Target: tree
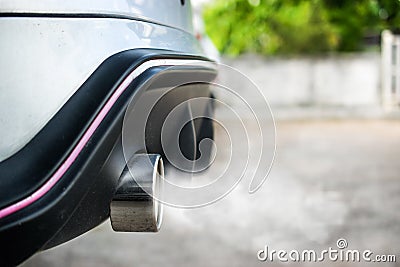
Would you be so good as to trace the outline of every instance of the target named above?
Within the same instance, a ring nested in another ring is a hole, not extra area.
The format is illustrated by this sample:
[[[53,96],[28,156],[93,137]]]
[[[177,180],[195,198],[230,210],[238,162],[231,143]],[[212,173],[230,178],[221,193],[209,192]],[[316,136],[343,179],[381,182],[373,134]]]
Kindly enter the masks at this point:
[[[206,31],[222,53],[235,55],[246,52],[254,52],[268,55],[275,54],[310,54],[323,53],[331,51],[358,51],[363,49],[363,37],[368,33],[378,34],[382,29],[387,28],[396,29],[400,24],[400,2],[396,0],[360,0],[356,1],[338,0],[218,0],[206,7],[203,14],[206,25]]]

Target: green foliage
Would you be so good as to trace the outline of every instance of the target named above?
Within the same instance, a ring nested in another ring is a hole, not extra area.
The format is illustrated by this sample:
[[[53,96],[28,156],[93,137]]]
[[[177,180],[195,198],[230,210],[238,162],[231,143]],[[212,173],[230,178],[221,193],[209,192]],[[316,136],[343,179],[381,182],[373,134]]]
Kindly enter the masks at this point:
[[[377,34],[384,28],[396,28],[400,26],[400,0],[359,0],[355,1],[341,0],[216,0],[206,7],[203,14],[206,26],[206,31],[217,47],[223,54],[236,55],[246,52],[260,53],[265,55],[282,54],[315,54],[333,51],[357,51],[363,49],[363,37],[367,34]]]
[[[400,1],[396,0],[377,0],[377,11],[378,15],[382,21],[382,26],[385,28],[392,29],[390,30],[398,31],[400,27]]]

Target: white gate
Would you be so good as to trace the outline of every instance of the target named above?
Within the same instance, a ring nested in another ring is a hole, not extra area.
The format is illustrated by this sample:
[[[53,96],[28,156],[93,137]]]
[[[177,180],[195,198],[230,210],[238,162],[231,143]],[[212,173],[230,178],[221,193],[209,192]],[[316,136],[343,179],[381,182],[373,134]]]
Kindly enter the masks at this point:
[[[386,108],[391,110],[396,109],[400,109],[400,35],[395,35],[387,30],[382,33],[382,83],[383,103]]]

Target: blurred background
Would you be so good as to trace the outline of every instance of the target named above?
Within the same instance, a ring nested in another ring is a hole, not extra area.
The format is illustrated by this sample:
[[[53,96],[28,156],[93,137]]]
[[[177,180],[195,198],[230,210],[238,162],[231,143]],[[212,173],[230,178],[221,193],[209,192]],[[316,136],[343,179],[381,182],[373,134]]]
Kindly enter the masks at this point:
[[[275,118],[277,135],[277,153],[273,168],[264,186],[255,194],[249,195],[245,184],[241,184],[225,198],[215,204],[199,209],[185,210],[166,207],[162,231],[157,234],[113,233],[109,222],[72,241],[31,258],[23,266],[258,266],[262,265],[279,266],[279,262],[267,263],[257,261],[257,251],[264,248],[292,250],[314,249],[318,251],[336,246],[338,238],[346,238],[351,249],[370,249],[376,254],[395,254],[400,261],[400,109],[400,36],[400,0],[362,0],[356,1],[334,0],[193,0],[196,37],[201,40],[205,51],[210,57],[236,68],[253,80],[268,100]],[[352,266],[358,264],[324,262],[326,266]],[[400,263],[382,263],[381,266],[400,266]],[[314,265],[310,263],[291,263],[300,266]],[[221,133],[216,129],[216,141]],[[252,146],[262,146],[254,141]]]

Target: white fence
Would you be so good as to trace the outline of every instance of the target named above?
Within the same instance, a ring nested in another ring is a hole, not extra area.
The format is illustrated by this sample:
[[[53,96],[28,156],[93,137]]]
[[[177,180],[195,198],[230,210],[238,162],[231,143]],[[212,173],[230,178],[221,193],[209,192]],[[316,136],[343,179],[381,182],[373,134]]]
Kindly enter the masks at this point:
[[[259,87],[263,92],[272,106],[278,106],[287,107],[300,106],[366,108],[397,113],[400,111],[400,36],[385,30],[382,34],[382,52],[372,52],[348,54],[338,54],[325,57],[269,58],[253,55],[244,55],[235,59],[224,58],[224,63],[237,68],[250,77]],[[247,93],[247,89],[243,87],[243,94]]]
[[[400,35],[395,35],[391,32],[387,30],[382,33],[382,83],[383,103],[386,108],[391,110],[400,108]]]
[[[306,57],[292,58],[266,58],[255,55],[245,55],[235,59],[224,59],[225,63],[238,69],[251,78],[259,87],[267,98],[270,104],[275,107],[279,106],[284,107],[303,106],[365,108],[379,108],[381,104],[380,83],[380,67],[381,57],[380,53],[372,52],[368,53],[340,54],[331,56],[315,58]],[[250,92],[244,88],[241,94],[245,95]]]

